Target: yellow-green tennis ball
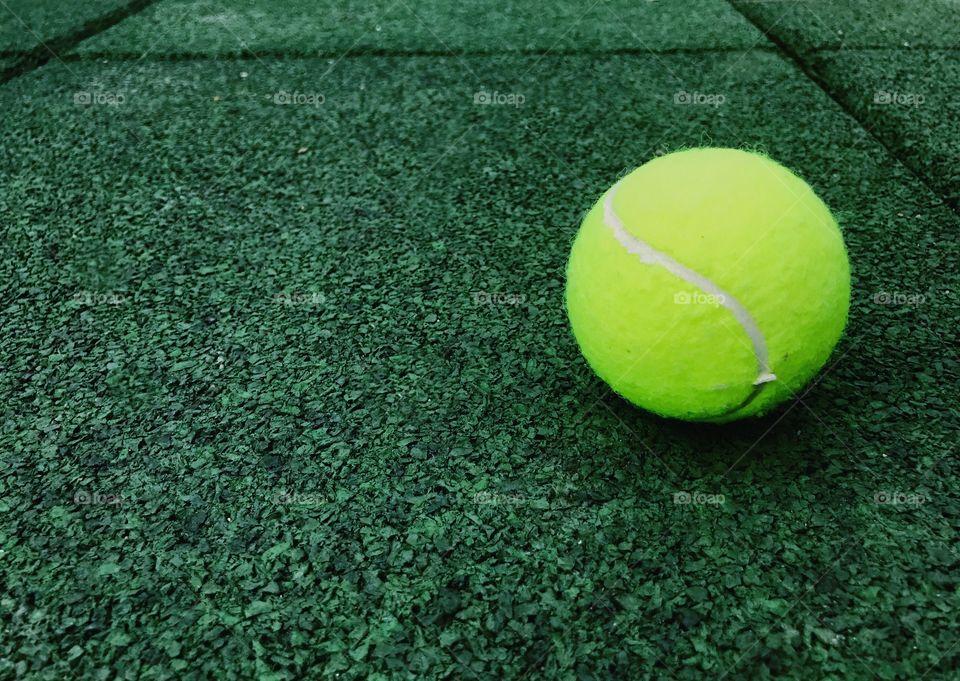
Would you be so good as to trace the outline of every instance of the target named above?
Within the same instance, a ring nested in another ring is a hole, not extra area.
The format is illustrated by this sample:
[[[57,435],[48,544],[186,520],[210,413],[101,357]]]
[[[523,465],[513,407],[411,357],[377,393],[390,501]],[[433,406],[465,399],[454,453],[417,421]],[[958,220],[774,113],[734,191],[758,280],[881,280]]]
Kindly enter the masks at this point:
[[[827,361],[846,324],[850,293],[849,263],[841,233],[828,208],[802,179],[766,156],[735,149],[698,148],[667,154],[637,168],[608,190],[585,217],[574,242],[567,270],[566,305],[574,334],[589,365],[615,391],[634,404],[664,416],[693,421],[727,421],[763,413],[796,395]]]

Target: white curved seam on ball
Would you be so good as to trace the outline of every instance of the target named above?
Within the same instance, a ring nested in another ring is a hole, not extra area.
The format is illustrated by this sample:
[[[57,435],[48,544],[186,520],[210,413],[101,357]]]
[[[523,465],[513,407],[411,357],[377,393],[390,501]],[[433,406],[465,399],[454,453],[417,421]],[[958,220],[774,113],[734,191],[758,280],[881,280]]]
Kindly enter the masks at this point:
[[[629,233],[613,207],[613,200],[620,183],[616,183],[608,193],[604,202],[604,221],[611,228],[616,239],[628,252],[638,256],[641,262],[662,267],[674,275],[713,296],[730,311],[750,339],[758,368],[758,376],[752,385],[760,385],[778,379],[769,366],[769,358],[764,335],[748,310],[733,296],[721,289],[709,279],[680,263]]]

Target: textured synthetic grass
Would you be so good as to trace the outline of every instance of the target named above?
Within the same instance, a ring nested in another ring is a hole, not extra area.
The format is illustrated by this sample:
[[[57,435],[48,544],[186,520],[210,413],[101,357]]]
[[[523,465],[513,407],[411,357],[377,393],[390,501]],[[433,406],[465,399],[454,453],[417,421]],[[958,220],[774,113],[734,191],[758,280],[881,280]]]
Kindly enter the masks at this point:
[[[723,0],[693,0],[684,4],[611,0],[586,4],[569,0],[548,3],[491,0],[469,3],[429,0],[380,0],[376,2],[321,0],[244,0],[228,3],[211,0],[164,0],[136,17],[78,46],[78,54],[148,54],[158,56],[192,53],[226,55],[290,52],[338,56],[347,50],[355,52],[423,51],[445,53],[467,51],[476,52],[613,49],[622,50],[719,47],[752,47],[766,41]]]
[[[6,232],[0,264],[4,324],[0,488],[1,671],[38,678],[171,677],[189,672],[232,678],[490,678],[652,677],[752,679],[814,676],[949,679],[957,663],[957,466],[957,218],[795,69],[770,53],[628,57],[347,58],[330,70],[329,60],[49,65],[0,88],[0,219]],[[855,278],[850,326],[825,377],[795,406],[760,422],[719,428],[683,426],[643,414],[610,395],[579,358],[562,309],[563,267],[580,215],[623,171],[673,147],[705,143],[762,147],[808,180],[837,214],[848,243]],[[724,504],[674,504],[678,492],[724,495]],[[479,83],[499,92],[514,105],[475,104]],[[876,503],[877,491],[922,495],[925,503]],[[696,91],[725,97],[717,106],[676,103]]]
[[[917,3],[910,0],[845,0],[838,2],[827,0],[732,0],[732,4],[756,21],[782,36],[785,41],[803,51],[827,48],[881,48],[906,49],[947,47],[954,48],[960,45],[960,4],[952,0],[927,0]]]
[[[0,52],[25,51],[33,49],[42,43],[78,31],[88,22],[123,7],[128,4],[129,0],[70,0],[69,4],[60,0],[4,0],[0,7]]]

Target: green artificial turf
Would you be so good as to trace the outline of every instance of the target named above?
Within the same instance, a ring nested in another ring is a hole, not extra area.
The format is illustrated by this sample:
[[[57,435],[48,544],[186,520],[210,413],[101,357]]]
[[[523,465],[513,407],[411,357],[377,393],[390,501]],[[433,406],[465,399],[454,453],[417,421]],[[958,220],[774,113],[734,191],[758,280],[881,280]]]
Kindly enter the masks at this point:
[[[0,675],[34,678],[399,678],[950,679],[958,663],[957,533],[957,216],[793,66],[768,50],[751,53],[613,56],[351,57],[332,65],[328,59],[51,64],[0,87],[0,220],[8,233],[0,261],[4,414],[0,434],[0,626]],[[668,150],[697,143],[763,148],[809,180],[841,221],[855,275],[850,325],[827,371],[801,402],[760,421],[720,427],[685,425],[645,415],[610,394],[579,357],[562,308],[564,262],[580,216],[622,172]],[[677,104],[678,91],[724,95],[720,106]],[[681,491],[725,496],[722,505],[674,504]],[[479,84],[512,99],[513,105],[476,104]],[[901,492],[916,503],[876,503],[876,493]]]
[[[770,0],[730,0],[731,4],[755,21],[773,31],[799,50],[885,48],[899,51],[929,48],[954,48],[960,45],[960,5],[954,0],[925,0],[919,3],[908,0]]]
[[[763,37],[723,0],[692,0],[681,7],[675,3],[608,0],[586,4],[569,0],[546,3],[488,0],[477,3],[439,2],[433,0],[323,1],[293,0],[242,0],[225,4],[214,0],[161,0],[144,13],[80,45],[77,52],[86,55],[147,54],[157,56],[193,54],[239,55],[281,53],[320,54],[338,57],[345,52],[376,53],[414,50],[431,53],[482,52],[620,50],[721,47],[749,48],[764,42]]]
[[[53,41],[65,35],[69,35],[83,28],[85,24],[118,10],[129,4],[129,0],[70,0],[69,4],[61,0],[4,0],[0,5],[0,53],[7,57],[12,52],[21,52],[33,49],[47,41]]]

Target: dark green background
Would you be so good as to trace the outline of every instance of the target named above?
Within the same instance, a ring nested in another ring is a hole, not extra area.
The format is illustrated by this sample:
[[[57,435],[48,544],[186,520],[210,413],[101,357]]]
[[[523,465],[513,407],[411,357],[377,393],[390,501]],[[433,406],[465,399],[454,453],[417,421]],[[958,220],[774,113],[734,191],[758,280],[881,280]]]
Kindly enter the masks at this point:
[[[958,10],[950,2],[720,2],[481,3],[240,2],[71,3],[68,10],[8,1],[0,9],[6,82],[0,86],[0,319],[0,401],[0,678],[683,679],[951,679],[960,660],[957,584],[958,244],[956,120]],[[666,422],[627,406],[590,373],[571,339],[562,303],[564,261],[581,215],[622,172],[670,150],[701,143],[760,149],[799,172],[832,208],[844,231],[854,272],[850,324],[831,362],[800,400],[760,420],[719,427]],[[924,96],[921,105],[875,105],[879,90]],[[721,106],[679,105],[678,92],[724,95]],[[678,492],[724,495],[721,505],[674,504]],[[478,91],[523,97],[519,106],[474,104]],[[901,493],[924,503],[877,503],[877,493]],[[479,304],[483,294],[506,294],[514,304]]]

